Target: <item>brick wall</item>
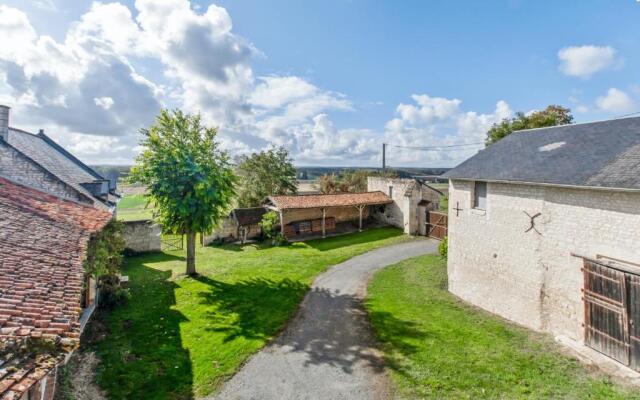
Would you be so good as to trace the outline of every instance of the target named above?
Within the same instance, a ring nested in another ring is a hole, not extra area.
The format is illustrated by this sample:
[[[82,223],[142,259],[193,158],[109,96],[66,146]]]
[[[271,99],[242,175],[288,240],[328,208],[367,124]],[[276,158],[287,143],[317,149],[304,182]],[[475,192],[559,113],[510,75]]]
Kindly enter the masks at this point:
[[[640,263],[640,193],[574,189],[527,185],[488,183],[487,211],[472,209],[473,182],[451,181],[449,189],[449,257],[448,262],[449,290],[465,300],[530,328],[582,340],[583,305],[580,291],[582,287],[581,259],[571,256],[571,252],[593,257],[597,254]],[[542,213],[535,221],[540,235],[533,231],[524,233],[530,226],[530,220],[525,211],[531,215]],[[462,210],[457,217],[455,209],[457,202]]]
[[[70,199],[90,204],[92,203],[74,189],[64,183],[33,162],[22,154],[0,139],[0,175],[12,180],[44,191],[66,199]]]

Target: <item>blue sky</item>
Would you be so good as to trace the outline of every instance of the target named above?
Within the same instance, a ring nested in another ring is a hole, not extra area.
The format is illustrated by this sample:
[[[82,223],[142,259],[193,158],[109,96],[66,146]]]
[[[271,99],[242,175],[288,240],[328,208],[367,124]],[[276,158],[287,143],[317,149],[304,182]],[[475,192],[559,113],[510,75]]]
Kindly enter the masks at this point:
[[[0,33],[12,38],[15,49],[0,51],[0,101],[13,107],[13,125],[34,129],[42,127],[88,162],[129,163],[137,153],[138,128],[150,124],[159,107],[178,107],[202,114],[208,123],[219,127],[224,146],[234,154],[259,150],[273,144],[287,147],[299,165],[378,165],[381,142],[410,146],[429,146],[480,142],[489,125],[517,111],[532,111],[553,103],[571,107],[578,122],[610,118],[640,110],[640,3],[634,0],[596,1],[367,1],[362,0],[290,1],[216,1],[147,0],[94,3],[71,0],[5,1],[0,9]],[[426,152],[391,149],[391,165],[453,166],[478,150],[472,145],[464,151]]]

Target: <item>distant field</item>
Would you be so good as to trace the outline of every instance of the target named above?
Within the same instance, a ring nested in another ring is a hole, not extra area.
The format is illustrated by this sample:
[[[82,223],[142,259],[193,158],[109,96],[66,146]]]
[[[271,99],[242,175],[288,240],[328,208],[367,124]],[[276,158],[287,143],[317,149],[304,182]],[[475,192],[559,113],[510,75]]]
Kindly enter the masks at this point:
[[[122,199],[120,201],[117,206],[117,217],[119,220],[126,221],[149,219],[153,219],[152,206],[146,207],[146,201],[143,195],[139,194],[126,196]]]

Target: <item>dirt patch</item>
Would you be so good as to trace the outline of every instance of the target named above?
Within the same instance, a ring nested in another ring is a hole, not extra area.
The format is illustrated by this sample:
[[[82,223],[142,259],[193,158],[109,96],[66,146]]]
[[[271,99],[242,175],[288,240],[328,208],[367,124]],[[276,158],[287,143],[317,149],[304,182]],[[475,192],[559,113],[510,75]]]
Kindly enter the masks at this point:
[[[66,400],[70,399],[79,400],[106,400],[106,396],[94,381],[95,377],[95,370],[100,361],[95,353],[90,351],[79,351],[74,353],[68,363],[59,370],[59,381],[56,392],[56,400]]]

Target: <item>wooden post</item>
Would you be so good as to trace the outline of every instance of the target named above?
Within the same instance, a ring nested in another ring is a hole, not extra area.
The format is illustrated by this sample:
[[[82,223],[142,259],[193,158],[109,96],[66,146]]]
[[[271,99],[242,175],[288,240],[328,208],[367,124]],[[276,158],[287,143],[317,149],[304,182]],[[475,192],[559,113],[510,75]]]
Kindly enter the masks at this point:
[[[363,210],[365,206],[363,205],[362,205],[357,206],[357,207],[359,211],[359,232],[362,232],[362,220]]]
[[[281,234],[284,238],[285,237],[284,230],[284,223],[283,210],[280,210],[279,213],[281,229]]]
[[[322,208],[322,237],[325,238],[326,236],[325,222],[326,216],[326,208]]]

